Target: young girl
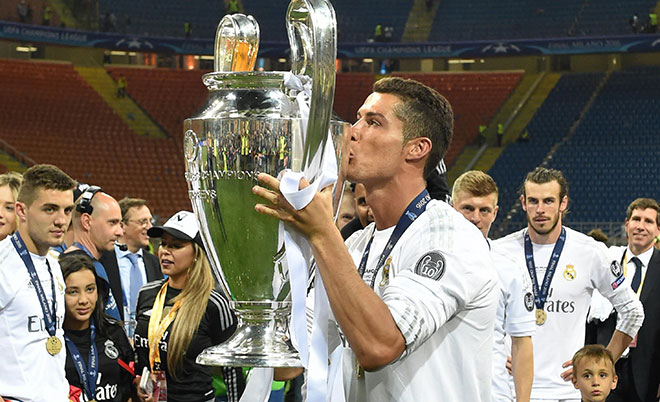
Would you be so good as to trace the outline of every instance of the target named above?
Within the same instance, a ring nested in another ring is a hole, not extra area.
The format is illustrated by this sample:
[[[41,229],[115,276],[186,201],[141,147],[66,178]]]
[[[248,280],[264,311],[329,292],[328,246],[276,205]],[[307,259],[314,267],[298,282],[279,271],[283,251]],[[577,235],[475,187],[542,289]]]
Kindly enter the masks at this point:
[[[66,312],[63,326],[67,351],[66,368],[66,377],[70,385],[70,399],[75,402],[99,401],[126,402],[134,393],[133,350],[121,325],[104,314],[103,295],[91,259],[86,255],[76,254],[63,254],[59,260],[66,286],[65,295]]]
[[[145,366],[158,384],[166,383],[167,402],[205,402],[214,400],[211,368],[196,364],[195,359],[205,348],[221,343],[230,337],[235,330],[237,323],[226,297],[214,290],[214,281],[207,258],[204,253],[197,221],[193,213],[181,210],[162,225],[148,229],[148,236],[161,238],[158,256],[163,273],[169,278],[147,284],[140,290],[137,306],[137,324],[135,332],[136,363],[137,375],[141,374]],[[229,401],[238,401],[244,388],[243,377],[240,368],[222,368]],[[148,394],[138,388],[138,396],[145,402],[157,401],[153,394]]]

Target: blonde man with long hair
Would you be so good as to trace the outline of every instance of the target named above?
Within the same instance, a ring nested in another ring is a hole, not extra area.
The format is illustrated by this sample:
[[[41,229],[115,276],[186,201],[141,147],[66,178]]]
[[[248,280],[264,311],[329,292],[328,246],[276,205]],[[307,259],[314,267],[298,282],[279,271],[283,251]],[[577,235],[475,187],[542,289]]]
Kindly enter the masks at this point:
[[[156,384],[166,381],[168,402],[214,401],[211,370],[194,362],[197,355],[207,347],[223,342],[232,335],[236,327],[236,319],[225,296],[214,289],[215,283],[203,247],[196,218],[191,212],[182,211],[177,213],[163,225],[149,228],[148,236],[161,238],[158,256],[165,279],[149,283],[140,290],[137,306],[137,324],[135,333],[136,365],[136,374],[140,375],[146,366]],[[229,401],[238,401],[242,388],[243,377],[240,368],[222,368]],[[156,401],[155,395],[148,395],[140,388],[137,394],[143,402]]]

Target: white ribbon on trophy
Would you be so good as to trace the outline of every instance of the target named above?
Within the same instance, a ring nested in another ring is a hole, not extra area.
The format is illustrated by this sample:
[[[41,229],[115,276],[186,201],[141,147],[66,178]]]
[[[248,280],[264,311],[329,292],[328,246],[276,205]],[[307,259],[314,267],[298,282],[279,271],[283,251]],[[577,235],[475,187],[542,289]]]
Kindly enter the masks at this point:
[[[307,402],[344,402],[343,382],[341,378],[342,368],[342,349],[340,344],[331,354],[328,349],[328,328],[330,308],[326,292],[320,275],[315,282],[314,315],[311,335],[307,331],[306,301],[310,267],[312,256],[311,246],[305,237],[280,222],[279,227],[280,238],[284,241],[291,288],[292,311],[290,331],[293,343],[299,352],[302,364],[307,370]],[[316,170],[320,163],[311,163],[309,168],[302,172],[284,171],[280,178],[280,191],[287,201],[297,210],[305,208],[320,189],[336,183],[338,169],[333,142],[329,136],[323,152],[317,153],[314,158],[323,158],[320,176]],[[253,368],[248,378],[245,393],[239,402],[268,402],[274,372],[274,368]],[[311,83],[308,77],[299,77],[291,73],[286,73],[284,83],[287,88],[298,91],[296,99],[301,115],[302,138],[306,138]],[[304,177],[319,177],[305,189],[299,189],[300,183]],[[331,371],[328,377],[328,364],[330,360]]]

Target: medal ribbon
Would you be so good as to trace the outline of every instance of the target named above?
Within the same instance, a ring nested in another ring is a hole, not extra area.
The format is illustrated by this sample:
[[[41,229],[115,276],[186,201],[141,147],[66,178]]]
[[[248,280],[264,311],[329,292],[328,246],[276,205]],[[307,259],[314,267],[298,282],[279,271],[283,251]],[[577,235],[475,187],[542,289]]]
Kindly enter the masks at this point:
[[[91,343],[87,366],[86,366],[78,349],[72,341],[65,335],[65,340],[70,353],[88,399],[91,401],[95,399],[96,380],[98,373],[98,353],[95,341],[96,330],[93,320],[90,320],[90,333]]]
[[[378,261],[370,281],[370,287],[373,289],[377,272],[384,264],[396,244],[407,229],[426,209],[427,205],[431,198],[427,190],[425,188],[407,207],[405,211],[400,218],[385,247]],[[360,276],[364,278],[367,263],[371,245],[374,237],[373,234],[366,247],[359,265],[358,270]]]
[[[154,370],[154,363],[160,363],[160,355],[158,345],[162,338],[165,331],[173,321],[177,312],[181,305],[181,300],[176,302],[166,317],[161,320],[164,306],[167,287],[169,281],[168,279],[162,286],[155,299],[148,327],[149,360],[152,373]]]
[[[29,274],[31,282],[39,300],[43,313],[45,326],[48,333],[51,337],[56,335],[56,303],[55,280],[53,276],[51,268],[47,260],[46,263],[51,280],[52,298],[52,310],[48,303],[47,298],[28,250],[17,230],[11,237],[11,241],[19,254],[25,265]]]
[[[542,286],[540,289],[538,284],[531,240],[527,231],[524,234],[524,242],[525,256],[527,268],[530,275],[534,292],[535,302],[536,307],[542,310],[546,301],[550,286],[553,277],[561,254],[565,243],[566,235],[565,228],[562,226],[560,235],[553,249],[543,281]]]
[[[95,270],[98,276],[105,282],[107,294],[106,295],[106,299],[104,304],[105,312],[113,318],[119,321],[122,321],[118,306],[111,289],[107,273],[104,266],[100,263],[84,245],[78,242],[74,242],[72,245],[82,250],[92,259]],[[124,317],[127,320],[131,317]]]

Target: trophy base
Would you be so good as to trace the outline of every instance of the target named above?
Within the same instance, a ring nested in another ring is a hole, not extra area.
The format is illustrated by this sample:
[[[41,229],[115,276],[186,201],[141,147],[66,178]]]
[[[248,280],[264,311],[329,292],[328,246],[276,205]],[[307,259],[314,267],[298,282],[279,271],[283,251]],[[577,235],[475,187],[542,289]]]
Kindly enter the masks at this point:
[[[236,311],[238,319],[238,326],[235,333],[224,343],[206,349],[195,359],[198,364],[210,366],[272,367],[302,367],[298,352],[293,346],[288,335],[288,322],[290,314],[290,302],[231,302],[232,306]]]

